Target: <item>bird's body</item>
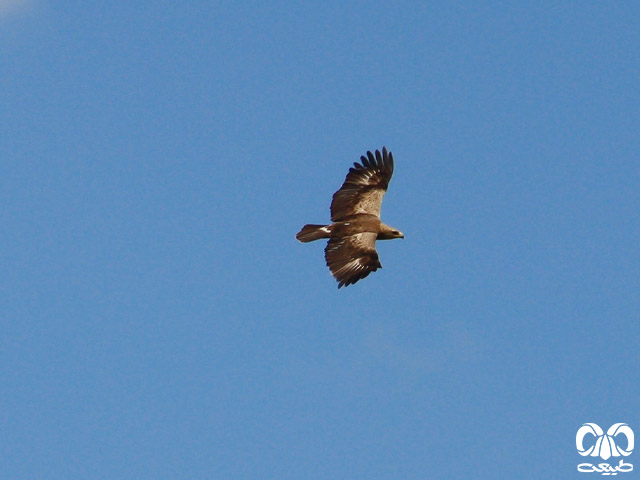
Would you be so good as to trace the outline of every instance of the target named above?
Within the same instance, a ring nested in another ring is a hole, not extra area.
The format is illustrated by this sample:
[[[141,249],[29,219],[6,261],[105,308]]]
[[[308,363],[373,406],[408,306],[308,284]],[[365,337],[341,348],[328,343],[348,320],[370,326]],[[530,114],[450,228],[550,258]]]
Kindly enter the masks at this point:
[[[381,203],[392,175],[394,166],[392,154],[383,147],[382,152],[376,150],[375,155],[370,152],[361,157],[362,164],[354,163],[354,167],[350,168],[342,187],[334,194],[331,206],[331,225],[305,225],[295,237],[303,243],[325,238],[329,239],[325,252],[326,263],[333,275],[339,283],[338,288],[355,283],[381,267],[374,241],[405,237],[401,232],[381,222],[380,217]]]

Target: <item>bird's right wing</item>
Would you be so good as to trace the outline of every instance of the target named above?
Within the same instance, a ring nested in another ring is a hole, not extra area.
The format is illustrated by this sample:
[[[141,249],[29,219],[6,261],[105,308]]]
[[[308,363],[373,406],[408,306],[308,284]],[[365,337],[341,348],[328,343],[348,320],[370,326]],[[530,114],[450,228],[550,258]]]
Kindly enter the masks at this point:
[[[335,222],[354,214],[370,214],[380,217],[381,206],[383,197],[388,187],[394,168],[393,155],[383,147],[382,152],[376,150],[375,155],[368,150],[367,155],[361,157],[362,165],[356,162],[347,175],[342,186],[333,196],[331,207],[331,219]]]

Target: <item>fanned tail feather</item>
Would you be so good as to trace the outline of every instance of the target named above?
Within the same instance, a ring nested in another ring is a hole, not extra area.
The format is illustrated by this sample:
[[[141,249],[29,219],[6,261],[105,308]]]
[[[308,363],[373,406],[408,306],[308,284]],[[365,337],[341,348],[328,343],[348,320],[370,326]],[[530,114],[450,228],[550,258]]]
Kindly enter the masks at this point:
[[[330,238],[330,231],[328,227],[324,225],[307,224],[296,234],[296,238],[301,242],[309,242],[325,238]]]

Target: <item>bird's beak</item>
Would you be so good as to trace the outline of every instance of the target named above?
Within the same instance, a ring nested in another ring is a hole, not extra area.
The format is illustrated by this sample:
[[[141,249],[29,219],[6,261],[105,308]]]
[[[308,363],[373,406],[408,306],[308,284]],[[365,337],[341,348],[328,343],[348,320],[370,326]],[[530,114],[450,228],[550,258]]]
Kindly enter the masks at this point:
[[[405,239],[404,234],[401,233],[399,238],[400,238],[404,239],[404,237]]]

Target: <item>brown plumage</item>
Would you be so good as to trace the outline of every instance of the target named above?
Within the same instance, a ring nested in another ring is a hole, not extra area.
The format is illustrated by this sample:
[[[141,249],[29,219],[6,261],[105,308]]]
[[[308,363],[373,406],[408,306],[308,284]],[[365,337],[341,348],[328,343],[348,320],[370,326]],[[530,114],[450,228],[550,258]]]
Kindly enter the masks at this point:
[[[370,152],[361,157],[361,163],[354,163],[354,167],[350,168],[343,185],[333,196],[331,207],[331,224],[327,225],[308,224],[303,227],[296,237],[300,242],[308,242],[324,238],[329,238],[325,251],[326,264],[338,282],[338,288],[355,283],[377,269],[382,268],[375,247],[376,240],[382,240],[405,237],[401,232],[380,222],[381,203],[393,173],[394,166],[392,153],[383,148],[381,152],[376,150],[375,155]]]

